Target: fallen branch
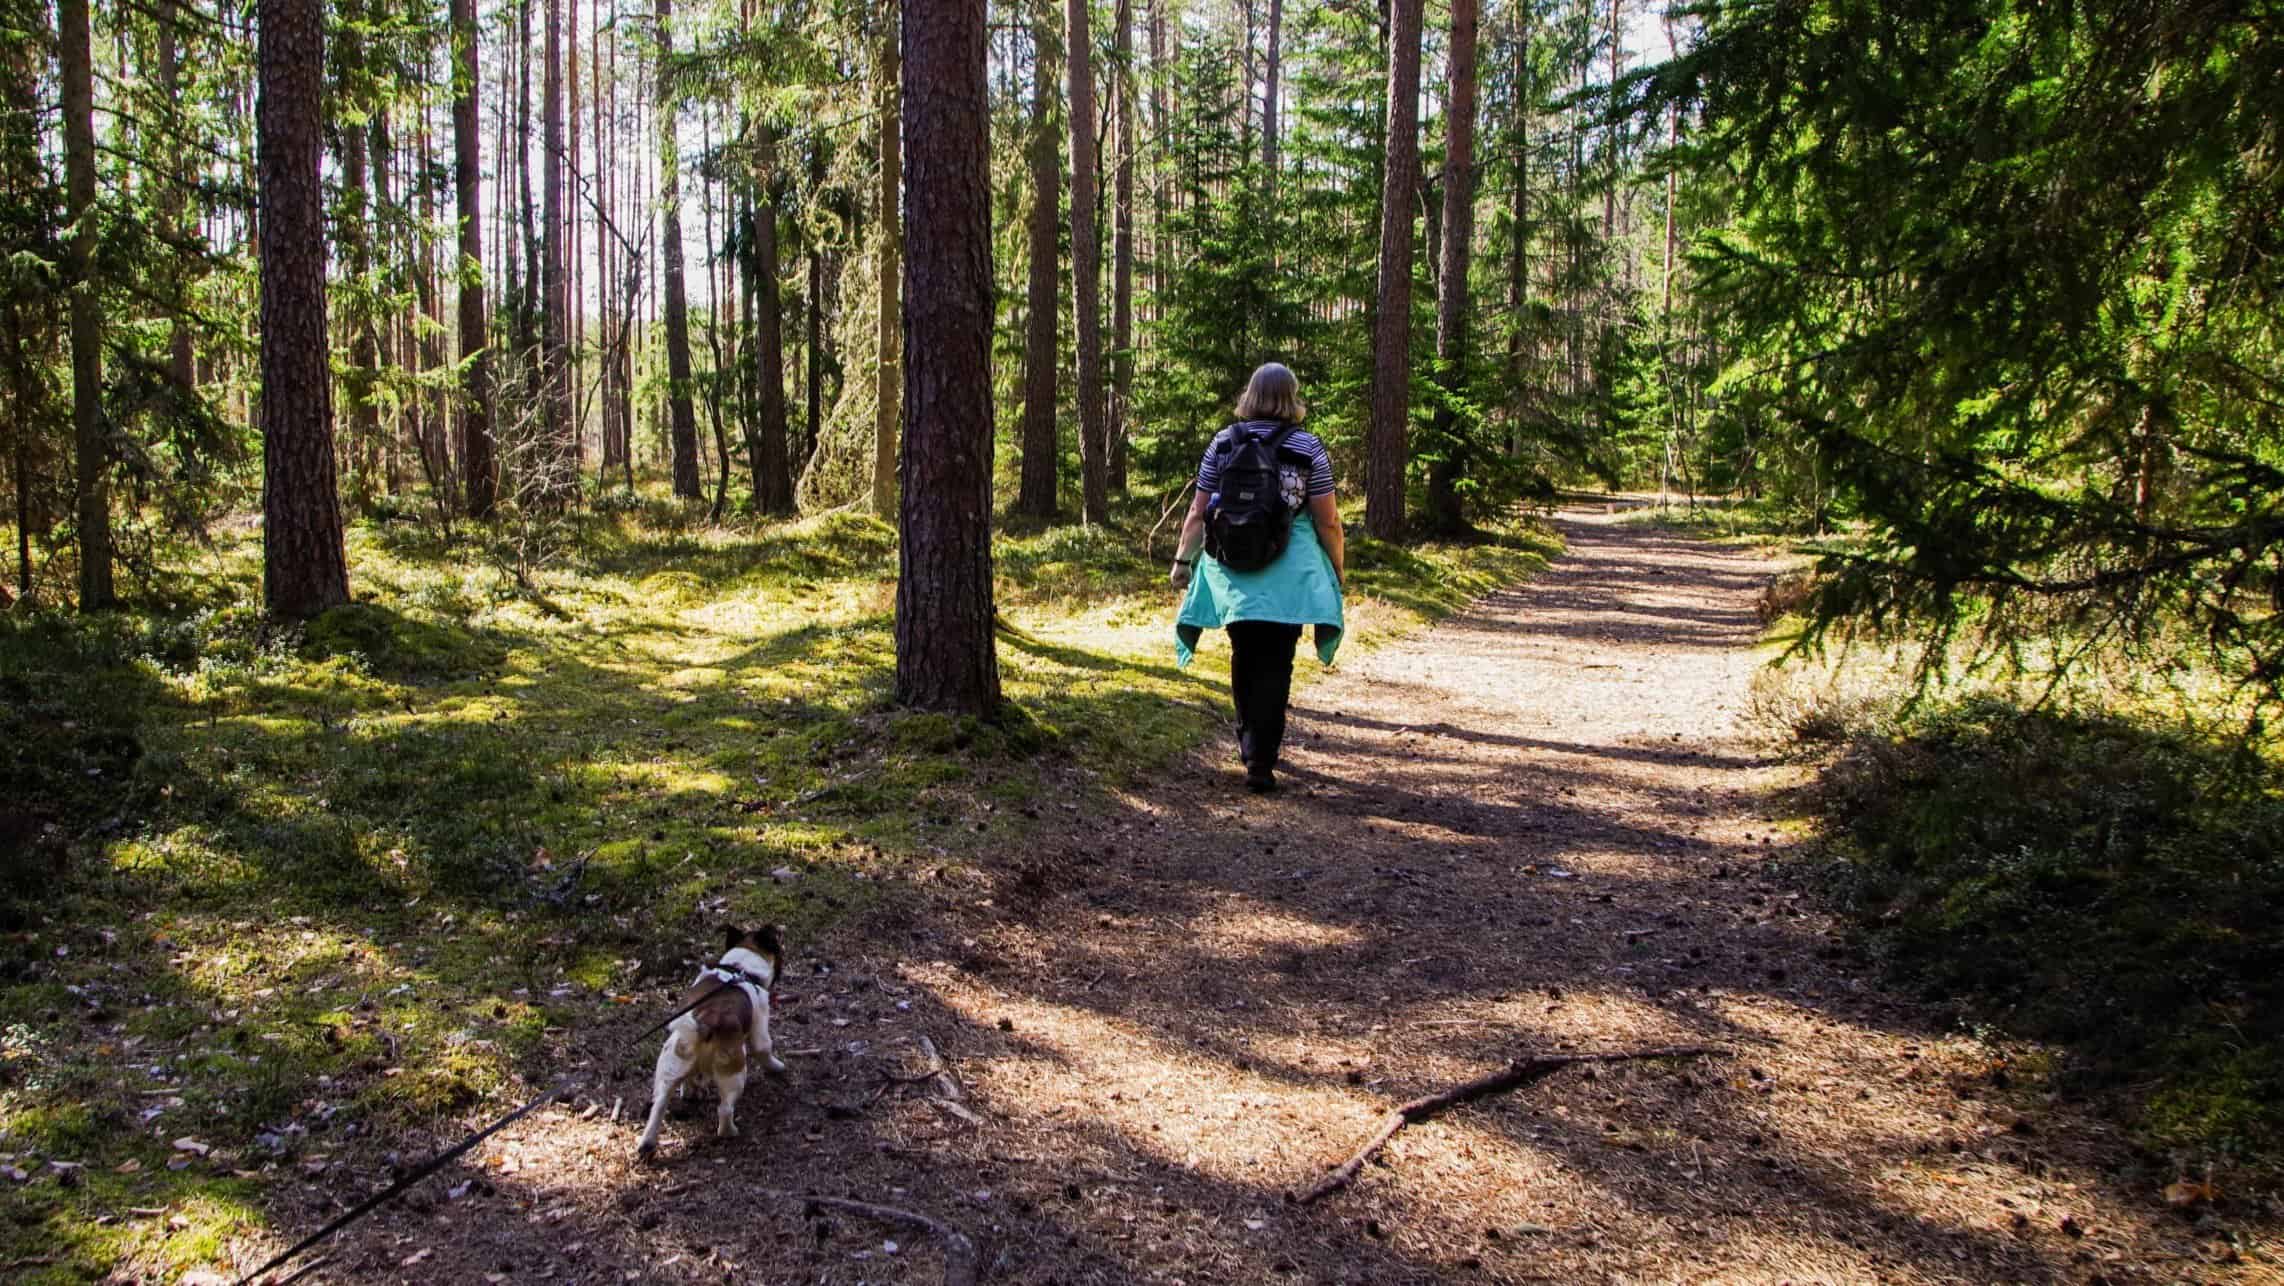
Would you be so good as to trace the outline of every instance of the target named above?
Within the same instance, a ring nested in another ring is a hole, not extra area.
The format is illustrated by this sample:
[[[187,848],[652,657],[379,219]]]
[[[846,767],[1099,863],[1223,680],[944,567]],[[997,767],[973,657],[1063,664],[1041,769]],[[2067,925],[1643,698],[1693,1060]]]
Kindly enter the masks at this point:
[[[964,1097],[957,1082],[929,1037],[924,1034],[918,1037],[918,1042],[929,1060],[937,1083],[944,1097],[956,1102]]]
[[[807,1205],[835,1209],[886,1223],[919,1229],[934,1237],[942,1248],[945,1263],[943,1286],[976,1286],[979,1280],[974,1242],[958,1229],[918,1212],[818,1194],[763,1188],[756,1190],[764,1194]]]
[[[944,1067],[941,1057],[928,1037],[921,1035],[917,1042],[927,1060],[927,1066],[917,1074],[905,1075],[885,1072],[884,1079],[891,1084],[913,1084],[931,1080],[942,1074]]]
[[[1692,1046],[1603,1053],[1535,1056],[1517,1059],[1503,1069],[1452,1088],[1405,1103],[1388,1114],[1373,1137],[1310,1188],[1293,1199],[1300,1204],[1311,1204],[1349,1184],[1367,1161],[1408,1124],[1429,1120],[1458,1105],[1532,1085],[1576,1064],[1716,1056],[1728,1052],[1717,1047]]]

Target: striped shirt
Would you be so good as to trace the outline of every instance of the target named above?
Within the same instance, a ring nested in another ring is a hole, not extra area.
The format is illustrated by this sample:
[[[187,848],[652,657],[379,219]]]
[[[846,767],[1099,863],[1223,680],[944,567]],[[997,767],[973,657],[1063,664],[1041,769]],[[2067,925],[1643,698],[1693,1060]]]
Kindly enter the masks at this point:
[[[1280,455],[1307,460],[1306,474],[1289,459],[1281,462],[1286,500],[1290,507],[1298,510],[1303,499],[1333,494],[1335,488],[1331,459],[1321,439],[1298,427],[1285,438]],[[1196,481],[1200,493],[1211,498],[1219,493],[1222,469],[1235,449],[1237,432],[1243,431],[1250,436],[1267,437],[1278,427],[1275,421],[1250,421],[1228,426],[1216,435],[1203,456]]]

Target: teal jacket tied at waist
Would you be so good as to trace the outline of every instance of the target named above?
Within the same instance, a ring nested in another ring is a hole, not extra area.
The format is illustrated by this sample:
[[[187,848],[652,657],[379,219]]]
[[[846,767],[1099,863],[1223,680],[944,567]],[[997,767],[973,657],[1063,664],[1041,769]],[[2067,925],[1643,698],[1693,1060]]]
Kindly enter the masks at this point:
[[[1201,554],[1174,626],[1178,664],[1187,667],[1202,633],[1240,620],[1315,626],[1315,647],[1322,663],[1331,665],[1344,630],[1342,590],[1305,509],[1294,516],[1286,550],[1268,567],[1254,572],[1232,572],[1210,556]]]

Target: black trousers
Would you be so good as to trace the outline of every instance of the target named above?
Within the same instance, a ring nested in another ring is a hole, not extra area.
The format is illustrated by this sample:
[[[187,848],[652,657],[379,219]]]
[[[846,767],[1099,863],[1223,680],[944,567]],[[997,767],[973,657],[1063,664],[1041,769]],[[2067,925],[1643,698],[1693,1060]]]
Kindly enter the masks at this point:
[[[1232,649],[1231,688],[1238,724],[1240,757],[1248,766],[1267,771],[1276,767],[1284,735],[1294,656],[1303,626],[1270,622],[1239,621],[1226,626]]]

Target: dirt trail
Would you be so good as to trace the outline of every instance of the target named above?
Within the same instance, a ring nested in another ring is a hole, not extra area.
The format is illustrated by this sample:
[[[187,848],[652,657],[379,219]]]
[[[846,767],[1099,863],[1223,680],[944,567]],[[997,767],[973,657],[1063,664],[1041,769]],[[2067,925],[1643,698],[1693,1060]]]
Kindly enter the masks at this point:
[[[1880,993],[1810,901],[1773,876],[1772,792],[1786,775],[1745,737],[1739,718],[1758,659],[1753,601],[1772,568],[1755,555],[1577,511],[1560,517],[1570,551],[1540,577],[1402,645],[1363,655],[1298,696],[1282,795],[1245,797],[1230,748],[1218,746],[1100,816],[1071,816],[922,924],[898,925],[795,970],[781,1036],[799,1055],[790,1085],[748,1092],[741,1140],[703,1140],[704,1113],[671,1124],[663,1166],[631,1165],[631,1123],[564,1112],[511,1134],[464,1197],[395,1212],[352,1235],[328,1271],[337,1280],[936,1281],[941,1264],[924,1236],[754,1195],[750,1185],[823,1191],[927,1212],[973,1235],[989,1282],[2179,1281],[2213,1279],[2185,1225],[2105,1178],[2124,1146],[2066,1107],[1991,1085],[1989,1055],[1933,1014]],[[1350,1189],[1306,1210],[1283,1199],[1348,1153],[1392,1104],[1487,1072],[1522,1052],[1701,1042],[1733,1048],[1729,1062],[1584,1070],[1403,1132]],[[921,1034],[943,1054],[950,1082],[883,1078],[922,1071]],[[635,1118],[646,1093],[639,1067],[620,1085]]]

